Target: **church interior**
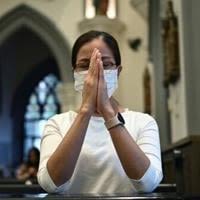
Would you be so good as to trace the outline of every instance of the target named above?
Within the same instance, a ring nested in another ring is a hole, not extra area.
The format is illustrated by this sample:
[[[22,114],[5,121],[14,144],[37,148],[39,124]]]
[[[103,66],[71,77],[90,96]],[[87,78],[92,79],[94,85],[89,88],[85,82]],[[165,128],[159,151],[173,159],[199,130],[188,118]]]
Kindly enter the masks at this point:
[[[80,94],[74,90],[74,84],[73,71],[71,63],[71,53],[73,44],[78,36],[90,30],[96,30],[108,32],[115,37],[119,44],[122,60],[122,71],[120,75],[118,89],[113,95],[124,107],[139,112],[147,113],[153,116],[158,123],[162,157],[163,179],[159,186],[161,191],[178,194],[199,194],[200,164],[199,156],[200,152],[200,112],[199,107],[200,97],[199,80],[200,69],[199,65],[200,61],[200,23],[199,0],[109,0],[105,1],[81,0],[0,0],[0,7],[0,199],[3,192],[7,194],[26,191],[39,193],[40,189],[36,182],[25,182],[16,178],[17,170],[20,165],[27,157],[30,149],[34,147],[40,150],[40,142],[44,126],[48,119],[54,115],[76,109],[81,100]],[[106,7],[100,6],[101,2],[107,2]],[[23,189],[17,186],[23,184]],[[27,185],[33,186],[27,189]]]

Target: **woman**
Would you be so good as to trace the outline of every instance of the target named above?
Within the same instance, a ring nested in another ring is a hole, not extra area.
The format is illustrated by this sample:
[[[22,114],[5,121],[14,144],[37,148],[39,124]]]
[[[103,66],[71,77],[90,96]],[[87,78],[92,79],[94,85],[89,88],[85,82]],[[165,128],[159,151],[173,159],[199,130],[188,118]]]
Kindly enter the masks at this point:
[[[105,193],[109,194],[118,193],[151,192],[158,185],[162,178],[162,174],[159,137],[158,128],[154,119],[149,115],[124,109],[112,96],[117,87],[118,76],[122,70],[120,52],[116,40],[108,33],[96,31],[89,31],[79,37],[76,41],[72,50],[72,64],[74,71],[75,85],[75,89],[82,93],[82,102],[77,112],[71,111],[54,116],[47,122],[41,142],[41,157],[38,175],[38,180],[40,184],[46,191],[50,192],[74,194],[75,193]]]
[[[34,147],[30,149],[28,153],[28,160],[22,164],[20,166],[17,170],[16,173],[16,178],[23,181],[30,180],[35,181],[37,176],[38,167],[39,165],[40,153],[38,149]]]

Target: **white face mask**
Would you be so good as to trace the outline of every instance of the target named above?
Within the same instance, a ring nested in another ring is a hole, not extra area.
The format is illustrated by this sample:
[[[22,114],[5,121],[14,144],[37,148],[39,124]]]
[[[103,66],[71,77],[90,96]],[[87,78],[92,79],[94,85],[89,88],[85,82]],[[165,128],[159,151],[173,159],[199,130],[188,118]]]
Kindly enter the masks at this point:
[[[110,98],[118,87],[118,69],[113,69],[115,70],[104,70],[104,78],[107,85],[107,87],[108,97]],[[74,87],[76,91],[82,92],[84,84],[84,81],[88,73],[88,70],[84,71],[78,72],[74,72],[74,76],[75,82]]]

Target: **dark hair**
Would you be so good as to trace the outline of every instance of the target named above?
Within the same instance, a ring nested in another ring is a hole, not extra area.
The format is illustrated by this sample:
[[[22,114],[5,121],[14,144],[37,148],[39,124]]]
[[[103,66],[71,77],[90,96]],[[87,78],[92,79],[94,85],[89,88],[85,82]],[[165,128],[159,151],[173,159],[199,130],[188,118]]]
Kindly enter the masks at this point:
[[[121,65],[121,57],[117,41],[115,39],[113,36],[105,32],[92,30],[85,33],[78,37],[78,39],[76,40],[72,49],[72,60],[71,60],[73,68],[75,68],[76,63],[77,55],[81,47],[85,44],[92,41],[93,40],[97,38],[102,37],[102,39],[108,46],[111,50],[112,52],[117,66],[120,65]]]
[[[40,152],[36,147],[32,147],[28,152],[28,156],[27,163],[28,166],[33,166],[38,167],[39,163],[40,156]],[[30,158],[31,151],[32,153],[33,151],[36,157],[36,159],[35,163],[32,162]]]

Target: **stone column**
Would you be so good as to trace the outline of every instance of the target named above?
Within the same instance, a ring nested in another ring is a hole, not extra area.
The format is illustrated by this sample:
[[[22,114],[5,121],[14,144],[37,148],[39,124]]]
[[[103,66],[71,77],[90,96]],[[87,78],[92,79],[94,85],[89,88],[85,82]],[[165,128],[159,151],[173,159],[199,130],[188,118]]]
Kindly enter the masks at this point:
[[[74,87],[74,83],[72,82],[66,82],[59,84],[57,88],[57,92],[59,100],[61,104],[61,112],[66,112],[70,110],[75,110],[77,102],[76,97],[77,99],[76,91],[75,93]]]
[[[183,17],[183,37],[184,45],[183,43],[184,48],[185,78],[186,100],[186,107],[188,135],[200,135],[200,110],[199,106],[200,98],[200,77],[199,79],[200,71],[200,58],[199,54],[200,50],[200,19],[199,21],[200,14],[199,10],[200,4],[200,0],[194,0],[190,1],[184,0],[182,1]]]
[[[163,78],[164,70],[163,61],[162,46],[161,29],[160,8],[160,3],[162,3],[158,0],[150,0],[149,3],[149,52],[153,63],[154,69],[155,85],[154,83],[155,89],[154,87],[155,95],[155,117],[158,123],[160,132],[160,136],[161,144],[162,148],[165,148],[170,142],[170,135],[169,120],[169,116],[167,106],[167,92],[165,88],[163,86]]]

